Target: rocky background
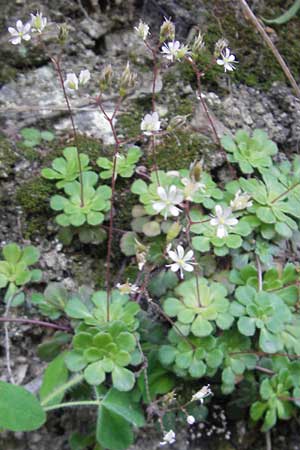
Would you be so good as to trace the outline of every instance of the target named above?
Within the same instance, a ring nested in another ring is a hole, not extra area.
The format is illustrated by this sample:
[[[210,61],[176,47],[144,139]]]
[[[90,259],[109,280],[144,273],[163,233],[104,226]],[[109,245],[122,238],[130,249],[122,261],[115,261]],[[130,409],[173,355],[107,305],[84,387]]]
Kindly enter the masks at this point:
[[[40,50],[29,45],[25,50],[8,43],[7,27],[14,25],[17,19],[26,20],[30,13],[40,9],[52,21],[60,24],[66,22],[70,30],[69,43],[64,52],[63,71],[68,72],[88,68],[92,74],[92,79],[83,95],[72,100],[76,125],[80,133],[80,148],[94,160],[100,155],[109,153],[112,137],[104,117],[89,104],[89,96],[97,94],[97,76],[105,64],[111,63],[116,73],[121,73],[128,59],[139,75],[136,89],[128,96],[117,119],[119,133],[129,137],[138,134],[141,117],[150,110],[151,76],[151,61],[132,30],[141,17],[148,23],[154,36],[164,17],[171,17],[176,24],[177,38],[182,41],[192,35],[195,26],[199,26],[205,35],[206,44],[212,51],[215,42],[221,37],[227,38],[239,62],[236,72],[227,76],[219,69],[214,68],[208,71],[203,83],[204,93],[219,133],[234,132],[239,128],[252,129],[263,128],[280,148],[280,159],[299,151],[300,127],[300,101],[295,96],[273,56],[244,17],[238,0],[0,0],[0,204],[1,210],[0,235],[1,245],[11,241],[23,244],[32,243],[40,248],[42,255],[40,265],[44,273],[44,281],[63,281],[70,288],[75,288],[88,280],[91,287],[103,284],[104,248],[75,243],[64,248],[57,238],[57,230],[49,204],[49,197],[53,191],[53,184],[41,178],[40,171],[67,145],[71,145],[70,123],[56,77],[49,56]],[[158,148],[158,167],[174,169],[202,156],[207,167],[225,177],[223,154],[219,153],[212,138],[210,128],[201,110],[196,108],[195,79],[189,69],[177,63],[158,78],[158,108],[166,123],[175,115],[186,116],[186,125],[176,136],[167,138]],[[188,430],[183,429],[173,449],[194,449],[200,450],[263,449],[265,444],[257,429],[248,426],[246,409],[244,418],[236,418],[230,404],[222,405],[213,400],[209,420]],[[0,450],[20,450],[69,449],[68,433],[77,428],[86,433],[93,419],[91,411],[85,410],[53,414],[44,429],[28,434],[1,433]],[[29,325],[10,325],[10,332],[13,370],[19,383],[26,384],[39,379],[45,367],[36,354],[36,347],[52,333]],[[300,18],[296,17],[286,25],[266,29],[269,35],[282,54],[298,82],[300,71]],[[277,429],[272,438],[275,449],[300,450],[300,441],[295,422]],[[294,0],[253,0],[248,3],[259,17],[276,17],[292,4]],[[56,137],[51,143],[43,142],[32,149],[24,146],[19,130],[29,126],[52,131]],[[134,450],[155,449],[160,435],[151,427],[141,431]],[[116,217],[117,225],[126,229],[130,219],[128,205],[134,201],[126,189],[121,189],[118,199],[118,211],[126,204],[126,211]],[[114,269],[116,282],[122,270],[122,258],[116,241],[113,260],[120,266]],[[4,349],[0,339],[0,380],[6,380]],[[25,305],[24,310],[11,313],[38,317],[31,305]],[[105,105],[108,111],[113,109],[114,95],[108,97]],[[49,51],[55,50],[50,36]]]

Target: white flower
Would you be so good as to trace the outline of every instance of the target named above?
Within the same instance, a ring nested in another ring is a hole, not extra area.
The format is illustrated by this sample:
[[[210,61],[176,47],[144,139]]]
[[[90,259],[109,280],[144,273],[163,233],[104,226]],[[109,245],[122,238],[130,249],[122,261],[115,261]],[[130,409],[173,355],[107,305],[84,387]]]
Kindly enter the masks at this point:
[[[45,17],[42,16],[44,15],[40,12],[37,12],[36,15],[32,14],[31,15],[31,23],[32,31],[41,33],[43,31],[47,24],[47,18]]]
[[[145,41],[150,33],[149,32],[149,25],[148,25],[141,20],[140,20],[139,24],[136,28],[135,26],[134,28],[137,33],[137,34],[141,39]]]
[[[79,83],[80,85],[84,85],[90,80],[91,76],[90,71],[87,69],[83,70],[82,69],[79,75]]]
[[[166,44],[163,45],[162,48],[161,52],[163,56],[167,59],[172,62],[176,60],[179,60],[185,56],[190,53],[187,46],[181,45],[179,41],[171,41]]]
[[[230,204],[232,211],[236,211],[244,209],[252,206],[253,202],[251,200],[250,202],[251,196],[251,195],[245,192],[243,194],[241,190],[238,190],[235,195],[234,201],[233,199],[230,203]]]
[[[157,193],[160,199],[158,200],[152,201],[152,205],[154,210],[158,213],[163,214],[165,221],[169,215],[177,217],[181,211],[176,205],[181,203],[184,199],[183,194],[175,185],[171,185],[171,186],[166,188],[166,189],[161,186],[157,187]]]
[[[227,228],[234,226],[238,223],[238,220],[234,217],[230,217],[232,214],[232,209],[230,208],[226,208],[223,210],[222,206],[216,204],[215,209],[216,216],[214,217],[210,220],[210,224],[217,227],[217,231],[216,234],[218,238],[223,238],[228,236],[228,232]]]
[[[135,294],[139,292],[139,288],[137,285],[133,284],[127,282],[127,283],[122,284],[118,283],[116,286],[120,292],[120,293],[124,295],[128,294]]]
[[[187,177],[181,179],[182,184],[185,186],[184,191],[184,195],[186,200],[192,201],[193,199],[193,194],[197,192],[199,190],[203,192],[204,193],[206,188],[205,184],[200,182],[197,182],[191,178]]]
[[[178,245],[176,251],[168,250],[167,249],[168,256],[175,262],[166,266],[171,268],[171,271],[176,272],[180,269],[180,275],[182,279],[184,275],[182,271],[192,272],[194,269],[193,265],[196,263],[193,262],[194,251],[190,250],[185,254],[184,248],[180,245]]]
[[[193,425],[195,423],[195,419],[194,416],[190,415],[188,416],[187,417],[187,423],[191,425]]]
[[[160,123],[159,116],[157,112],[153,112],[149,114],[146,114],[141,123],[141,129],[144,133],[146,135],[150,135],[154,132],[158,132],[160,129]]]
[[[221,58],[217,59],[217,64],[223,66],[224,66],[224,71],[233,71],[235,68],[234,64],[238,63],[235,59],[235,55],[231,54],[231,52],[229,48],[225,48],[220,54]]]
[[[30,32],[31,28],[31,24],[29,22],[25,24],[20,20],[19,19],[16,23],[16,28],[10,27],[9,26],[8,30],[11,35],[10,41],[13,45],[17,45],[20,44],[22,40],[27,41],[31,40]]]
[[[173,444],[175,441],[176,436],[174,431],[172,430],[171,430],[164,434],[163,441],[161,442],[160,443],[161,446],[164,446],[168,444]]]
[[[79,84],[77,76],[75,73],[68,73],[65,80],[64,85],[67,91],[70,92],[70,93],[75,91],[78,90]]]
[[[202,405],[204,401],[204,397],[205,398],[209,396],[212,395],[212,392],[210,388],[210,385],[206,385],[208,386],[204,386],[198,391],[193,395],[191,401],[195,401],[199,400]]]

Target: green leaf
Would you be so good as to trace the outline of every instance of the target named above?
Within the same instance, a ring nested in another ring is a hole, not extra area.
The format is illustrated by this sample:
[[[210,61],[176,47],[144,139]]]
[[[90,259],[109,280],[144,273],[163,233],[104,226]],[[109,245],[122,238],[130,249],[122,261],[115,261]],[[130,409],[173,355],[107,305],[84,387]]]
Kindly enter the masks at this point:
[[[7,261],[12,264],[16,264],[19,260],[21,256],[22,252],[20,248],[17,244],[13,243],[12,243],[5,246],[4,247],[2,251],[3,255],[6,260]]]
[[[201,236],[197,236],[192,238],[192,245],[194,249],[199,251],[201,252],[205,252],[209,251],[210,247],[210,239],[207,237]]]
[[[120,391],[130,391],[133,387],[135,383],[135,377],[133,373],[129,370],[125,368],[121,367],[115,365],[115,366],[112,372],[112,376],[113,386]]]
[[[39,402],[36,397],[21,386],[14,385],[1,381],[0,382],[0,427],[6,429],[16,432],[23,431],[31,431],[40,428],[44,423],[46,419],[46,415]]]
[[[262,18],[265,23],[270,24],[275,24],[280,25],[284,24],[296,16],[297,13],[300,9],[300,0],[295,0],[292,6],[284,13],[278,17],[274,19],[270,19]]]
[[[163,365],[169,365],[173,363],[175,359],[176,353],[176,349],[172,346],[168,345],[164,345],[159,348],[159,354],[158,352],[159,358],[159,359]]]
[[[106,407],[106,408],[122,417],[135,426],[140,427],[144,425],[145,421],[144,416],[141,409],[137,403],[133,403],[131,394],[125,392],[121,392],[117,390],[112,388],[108,392],[102,401],[102,405]]]
[[[128,421],[119,415],[108,409],[104,406],[100,405],[98,415],[96,433],[97,442],[99,442],[105,449],[112,450],[126,450],[133,442],[134,438],[131,426]]]
[[[85,379],[89,384],[94,385],[99,385],[104,382],[106,375],[105,377],[105,372],[101,361],[98,361],[88,365],[84,372],[84,375]]]
[[[213,330],[213,328],[209,321],[204,319],[200,316],[198,316],[195,320],[192,325],[191,330],[195,336],[202,337],[203,337],[207,336],[211,334]]]
[[[251,405],[250,413],[251,417],[254,421],[258,421],[263,415],[265,411],[267,408],[267,403],[259,402],[261,401],[257,401]]]
[[[242,334],[246,336],[253,336],[255,332],[255,322],[253,319],[243,316],[245,317],[240,317],[237,324],[238,328],[241,333]]]
[[[35,128],[31,127],[33,128],[23,128],[20,132],[21,136],[26,140],[30,141],[34,141],[37,145],[39,143],[41,138],[41,134],[39,130]]]
[[[68,302],[66,308],[65,306],[65,311],[68,316],[72,318],[79,319],[83,319],[90,318],[94,317],[92,315],[87,308],[84,303],[82,303],[79,299],[75,298],[73,298]]]
[[[46,141],[50,142],[54,140],[55,136],[52,132],[48,131],[42,131],[40,134],[42,139]]]
[[[86,365],[87,362],[81,353],[76,351],[71,351],[66,354],[65,359],[65,363],[67,367],[70,371],[75,372],[82,370]]]
[[[46,369],[44,374],[42,384],[39,393],[41,401],[45,401],[46,398],[57,388],[62,385],[67,381],[68,377],[68,372],[67,368],[65,364],[65,351],[58,356],[50,363]],[[48,406],[54,404],[60,403],[64,396],[65,392],[61,392],[61,393],[52,398],[50,401],[44,404]]]

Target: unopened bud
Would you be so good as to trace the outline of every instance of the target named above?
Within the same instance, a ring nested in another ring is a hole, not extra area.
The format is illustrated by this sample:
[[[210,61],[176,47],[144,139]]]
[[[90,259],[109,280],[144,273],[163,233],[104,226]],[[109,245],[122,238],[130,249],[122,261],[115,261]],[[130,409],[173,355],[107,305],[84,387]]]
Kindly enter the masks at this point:
[[[200,181],[203,169],[202,164],[200,161],[194,161],[190,166],[190,178],[195,181],[198,182]]]
[[[134,28],[138,36],[139,37],[143,40],[145,41],[149,35],[149,26],[141,20],[140,21],[138,26]]]
[[[100,87],[100,91],[105,91],[110,88],[112,80],[113,70],[112,72],[112,67],[109,63],[109,65],[105,66],[102,71],[100,75],[99,85]]]
[[[160,42],[163,42],[167,40],[169,41],[173,41],[175,38],[175,26],[173,22],[169,19],[164,18],[164,21],[160,28]]]
[[[181,230],[182,227],[181,226],[178,222],[174,222],[170,227],[168,230],[166,239],[167,243],[169,243],[173,241],[179,234]]]
[[[199,54],[204,47],[205,46],[204,39],[204,38],[201,32],[199,32],[197,36],[195,38],[192,44],[192,53],[197,55],[198,54]]]
[[[58,36],[58,40],[59,44],[63,46],[66,42],[68,38],[69,34],[68,24],[63,24],[59,26]]]
[[[129,62],[128,61],[125,69],[122,74],[120,82],[120,95],[123,96],[126,94],[127,89],[129,89],[133,87],[135,83],[136,77],[137,76],[133,73],[131,71]]]
[[[214,51],[214,55],[217,59],[218,56],[220,56],[224,49],[228,47],[229,45],[228,41],[226,39],[222,38],[216,42]]]

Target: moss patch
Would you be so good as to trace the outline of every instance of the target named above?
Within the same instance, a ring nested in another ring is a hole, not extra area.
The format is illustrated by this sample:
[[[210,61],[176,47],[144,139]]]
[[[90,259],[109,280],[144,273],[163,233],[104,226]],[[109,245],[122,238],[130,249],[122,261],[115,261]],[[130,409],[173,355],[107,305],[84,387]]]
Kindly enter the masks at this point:
[[[217,155],[217,148],[207,137],[197,133],[193,133],[189,130],[175,132],[177,133],[165,138],[156,148],[156,159],[158,168],[162,170],[175,170],[189,167],[190,163],[197,159],[203,158],[208,167],[214,167],[214,155]],[[147,157],[147,163],[148,167],[153,167],[154,163],[154,158],[152,154],[148,154]]]
[[[48,219],[51,217],[51,210],[49,204],[50,198],[54,193],[56,188],[54,184],[38,176],[22,184],[17,190],[15,195],[16,197],[16,201],[22,208],[25,214],[25,237],[29,238],[36,235],[42,235],[46,233]]]
[[[13,167],[17,161],[18,159],[17,155],[14,151],[12,147],[12,145],[1,133],[0,135],[0,178],[7,178],[13,171]]]

